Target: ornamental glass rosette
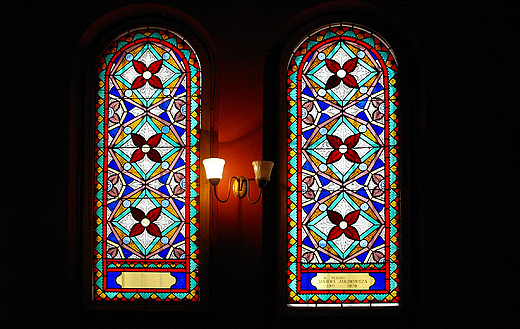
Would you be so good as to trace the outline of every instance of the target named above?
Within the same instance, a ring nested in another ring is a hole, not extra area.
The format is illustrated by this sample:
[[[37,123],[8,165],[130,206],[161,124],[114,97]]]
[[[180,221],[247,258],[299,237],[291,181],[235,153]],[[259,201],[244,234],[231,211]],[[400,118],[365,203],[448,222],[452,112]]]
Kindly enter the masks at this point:
[[[199,151],[201,72],[199,59],[190,44],[179,34],[161,28],[144,28],[129,31],[120,36],[109,45],[101,57],[98,67],[98,93],[95,122],[95,178],[93,276],[93,300],[118,300],[197,301],[199,297]]]
[[[399,306],[399,200],[398,177],[398,117],[397,64],[392,49],[378,34],[366,28],[348,23],[337,23],[321,28],[304,38],[294,50],[287,67],[287,97],[288,153],[287,182],[288,186],[287,205],[287,306]]]

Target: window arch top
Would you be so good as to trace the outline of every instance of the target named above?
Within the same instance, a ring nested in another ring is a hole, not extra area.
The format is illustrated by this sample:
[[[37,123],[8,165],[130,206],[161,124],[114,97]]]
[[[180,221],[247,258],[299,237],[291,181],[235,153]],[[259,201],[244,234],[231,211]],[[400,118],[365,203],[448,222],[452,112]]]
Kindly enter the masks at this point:
[[[287,196],[287,306],[354,306],[399,305],[399,198],[398,175],[398,116],[397,63],[391,48],[379,35],[364,27],[349,23],[338,23],[321,27],[304,38],[294,49],[287,66],[287,135],[288,139]]]
[[[95,138],[93,249],[93,300],[139,300],[182,301],[199,301],[199,283],[200,215],[199,152],[200,147],[202,74],[200,61],[192,47],[180,34],[161,28],[144,27],[128,31],[115,39],[102,54],[98,66]]]

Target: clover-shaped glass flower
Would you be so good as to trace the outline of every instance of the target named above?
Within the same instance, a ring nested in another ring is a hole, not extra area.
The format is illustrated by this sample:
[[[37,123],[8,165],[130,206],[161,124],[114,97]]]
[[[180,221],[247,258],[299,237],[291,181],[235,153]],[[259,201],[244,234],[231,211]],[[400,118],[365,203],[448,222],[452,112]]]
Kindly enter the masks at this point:
[[[120,105],[120,104],[118,101],[114,101],[109,105],[108,114],[109,119],[110,123],[115,124],[113,123],[118,123],[120,119],[119,115],[115,112],[119,109]]]
[[[330,72],[334,73],[328,80],[325,87],[326,90],[331,89],[339,85],[341,81],[346,85],[353,88],[359,88],[358,84],[354,77],[350,74],[355,68],[357,64],[357,58],[353,58],[345,62],[342,67],[338,62],[330,59],[326,59],[326,65]]]
[[[372,181],[377,185],[373,188],[372,193],[372,194],[374,197],[378,197],[384,194],[385,186],[385,182],[384,177],[378,174],[376,174],[372,176]]]
[[[138,235],[142,233],[146,230],[150,234],[157,237],[162,237],[159,227],[153,222],[158,219],[158,218],[161,213],[161,209],[160,207],[150,210],[146,216],[143,211],[139,209],[134,207],[130,207],[131,213],[134,219],[138,221],[132,228],[129,235],[131,237]]]
[[[186,185],[185,181],[185,177],[183,174],[179,173],[173,173],[174,180],[177,184],[174,189],[173,192],[174,195],[179,195],[185,192]]]
[[[115,185],[117,184],[119,180],[119,176],[117,175],[113,175],[107,178],[107,191],[108,195],[112,197],[116,197],[119,193],[119,192]]]
[[[178,122],[186,118],[186,103],[183,101],[178,99],[174,101],[174,104],[178,111],[175,115],[174,117],[174,121]]]
[[[137,77],[132,84],[131,88],[135,89],[143,87],[147,82],[153,87],[159,89],[163,88],[162,82],[156,75],[162,67],[162,60],[151,63],[149,67],[148,67],[143,63],[139,61],[133,60],[133,65],[136,72],[141,75]]]
[[[327,214],[329,219],[332,223],[336,225],[331,230],[328,235],[327,239],[328,241],[333,240],[339,237],[343,234],[348,238],[354,240],[359,241],[360,237],[358,231],[352,225],[357,222],[359,216],[360,210],[354,211],[348,214],[343,218],[340,214],[336,212],[331,210],[327,210]]]
[[[312,176],[308,176],[304,178],[302,184],[302,192],[305,197],[309,199],[314,199],[315,195],[315,192],[309,187],[312,186],[314,182],[314,178]]]
[[[348,160],[355,163],[361,163],[361,159],[357,153],[353,148],[357,145],[361,134],[355,134],[355,135],[348,137],[343,142],[339,137],[332,135],[327,135],[327,139],[329,143],[333,149],[329,155],[327,160],[327,164],[329,164],[338,161],[342,155]]]
[[[137,134],[133,133],[132,132],[131,137],[133,142],[138,148],[132,155],[130,162],[135,162],[143,159],[146,154],[151,161],[158,162],[158,163],[162,162],[161,156],[158,151],[154,149],[159,143],[161,139],[162,134],[160,133],[155,135],[151,137],[147,140],[143,137]]]
[[[310,101],[303,104],[303,111],[302,118],[303,122],[310,125],[314,123],[314,118],[310,113],[313,107],[313,101]]]

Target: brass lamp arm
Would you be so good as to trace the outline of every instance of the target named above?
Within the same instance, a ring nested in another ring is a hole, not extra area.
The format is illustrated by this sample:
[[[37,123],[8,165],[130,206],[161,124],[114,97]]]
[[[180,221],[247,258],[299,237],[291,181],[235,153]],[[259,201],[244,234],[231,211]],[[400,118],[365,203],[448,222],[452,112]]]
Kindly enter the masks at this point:
[[[257,201],[252,202],[250,198],[250,188],[249,188],[250,186],[249,181],[254,180],[255,179],[249,179],[248,182],[248,189],[247,193],[248,201],[252,204],[256,204],[260,199],[262,194],[263,188],[260,188],[260,191],[257,199],[255,200]]]
[[[227,196],[225,200],[221,200],[218,196],[217,191],[216,192],[217,185],[213,185],[214,193],[215,196],[218,201],[222,203],[227,202],[230,196],[230,187],[231,181],[233,177],[228,181],[228,183]]]
[[[256,204],[261,198],[263,189],[270,179],[272,169],[274,164],[270,161],[253,161],[252,163],[255,174],[255,181],[260,190],[258,197],[255,201],[252,201],[250,197],[250,185],[249,181],[254,179],[249,179],[243,176],[233,176],[229,179],[228,184],[227,197],[223,200],[219,198],[217,192],[216,187],[219,183],[221,179],[225,161],[219,158],[209,158],[203,160],[204,167],[206,172],[206,176],[213,188],[214,194],[217,200],[223,203],[228,201],[230,196],[230,190],[232,189],[236,197],[240,199],[244,198],[247,193],[248,201],[252,204]],[[234,179],[233,186],[230,185]]]
[[[249,181],[253,180],[255,179],[249,179],[243,176],[233,176],[229,179],[228,184],[227,195],[224,200],[220,199],[217,193],[216,189],[216,185],[213,185],[214,193],[215,197],[219,202],[224,203],[228,201],[230,196],[230,191],[232,190],[236,197],[241,199],[247,194],[248,201],[252,204],[256,204],[260,199],[262,194],[263,188],[260,187],[260,192],[257,199],[254,201],[251,200],[250,195],[250,185]],[[231,184],[234,179],[235,181],[232,188],[231,187]]]

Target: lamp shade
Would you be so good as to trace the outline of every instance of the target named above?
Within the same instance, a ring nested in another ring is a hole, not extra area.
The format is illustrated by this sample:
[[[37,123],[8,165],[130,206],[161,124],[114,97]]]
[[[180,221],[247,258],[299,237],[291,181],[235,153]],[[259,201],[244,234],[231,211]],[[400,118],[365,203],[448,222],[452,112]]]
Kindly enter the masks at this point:
[[[223,170],[224,168],[225,160],[220,158],[208,158],[203,160],[204,167],[206,172],[206,176],[208,180],[215,179],[222,179]]]
[[[260,181],[264,181],[266,182],[270,180],[271,172],[274,165],[274,163],[270,161],[253,161],[252,163],[255,175],[255,179],[257,182]]]

